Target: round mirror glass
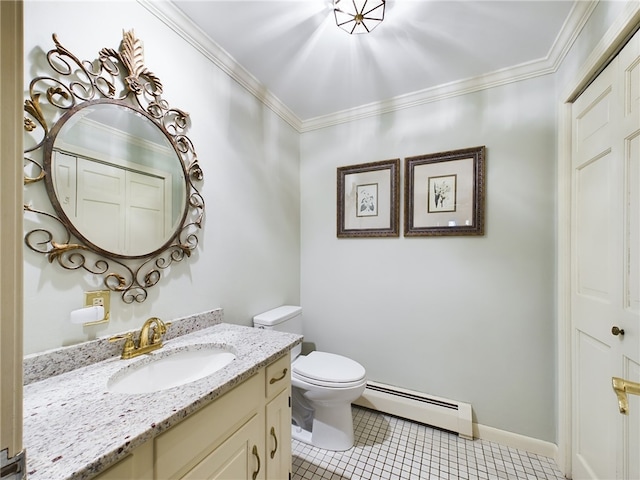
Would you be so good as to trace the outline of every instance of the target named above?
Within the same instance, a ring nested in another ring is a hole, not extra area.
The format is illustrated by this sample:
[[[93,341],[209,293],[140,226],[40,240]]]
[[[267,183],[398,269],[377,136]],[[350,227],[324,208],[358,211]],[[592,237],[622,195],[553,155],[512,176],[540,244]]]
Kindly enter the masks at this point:
[[[170,242],[181,226],[187,212],[187,187],[184,165],[168,135],[149,116],[120,103],[100,101],[86,103],[64,115],[51,131],[52,142],[45,146],[45,165],[47,189],[54,206],[63,219],[67,219],[74,234],[104,252],[120,257],[143,257],[153,254]]]

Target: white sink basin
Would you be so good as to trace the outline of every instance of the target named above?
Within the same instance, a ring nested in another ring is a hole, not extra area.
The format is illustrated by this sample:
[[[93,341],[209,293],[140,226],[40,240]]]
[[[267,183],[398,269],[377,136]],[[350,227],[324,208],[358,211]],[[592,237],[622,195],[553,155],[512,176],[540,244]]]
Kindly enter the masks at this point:
[[[109,391],[115,393],[136,394],[149,393],[184,385],[206,377],[222,369],[236,358],[235,354],[228,348],[206,344],[208,345],[193,345],[186,348],[166,351],[159,350],[157,354],[139,362],[126,367],[113,374],[106,384]]]

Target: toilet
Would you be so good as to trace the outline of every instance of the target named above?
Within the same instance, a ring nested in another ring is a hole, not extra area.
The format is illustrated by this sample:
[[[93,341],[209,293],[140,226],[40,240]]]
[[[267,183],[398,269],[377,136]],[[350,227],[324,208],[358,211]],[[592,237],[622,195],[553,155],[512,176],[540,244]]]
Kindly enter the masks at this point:
[[[292,349],[291,379],[292,383],[292,438],[322,449],[337,451],[346,451],[354,445],[354,435],[351,405],[364,391],[366,383],[366,370],[358,362],[343,356],[330,353],[314,351],[306,355],[301,355],[301,344]],[[254,327],[302,334],[302,307],[285,305],[255,316],[253,320]]]

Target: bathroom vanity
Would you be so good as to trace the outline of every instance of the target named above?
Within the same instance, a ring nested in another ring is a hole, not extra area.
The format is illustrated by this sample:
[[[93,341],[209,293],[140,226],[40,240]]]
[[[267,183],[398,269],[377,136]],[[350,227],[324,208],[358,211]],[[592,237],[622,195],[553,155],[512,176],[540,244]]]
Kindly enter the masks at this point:
[[[287,354],[261,370],[252,377],[170,429],[137,448],[121,461],[96,477],[100,480],[143,479],[200,479],[231,478],[239,480],[276,479],[288,479],[291,466],[290,389],[289,369],[291,357]]]
[[[27,472],[30,479],[176,479],[228,478],[241,479],[288,479],[291,466],[290,349],[302,340],[302,336],[221,323],[171,339],[157,352],[130,360],[114,357],[25,385],[24,438],[27,454]],[[112,393],[108,388],[109,380],[126,368],[137,368],[136,362],[151,362],[154,355],[170,355],[172,349],[192,348],[204,344],[213,344],[232,350],[237,358],[214,374],[181,386],[143,394]]]

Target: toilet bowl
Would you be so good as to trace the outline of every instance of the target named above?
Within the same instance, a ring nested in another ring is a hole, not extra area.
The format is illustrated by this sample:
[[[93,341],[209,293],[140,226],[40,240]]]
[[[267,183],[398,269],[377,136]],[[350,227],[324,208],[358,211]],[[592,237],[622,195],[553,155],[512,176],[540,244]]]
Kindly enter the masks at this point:
[[[343,356],[331,353],[314,351],[306,355],[301,355],[301,346],[297,345],[292,351],[291,379],[292,385],[292,437],[298,440],[322,449],[341,451],[350,449],[354,443],[354,436],[351,403],[361,396],[366,386],[366,370],[358,362]],[[282,306],[254,317],[254,327],[263,328],[302,334],[302,325],[301,306]]]
[[[349,358],[329,353],[313,351],[309,355],[298,357],[292,364],[291,380],[294,391],[292,410],[292,436],[296,439],[323,449],[341,451],[350,449],[354,443],[354,436],[351,403],[361,396],[366,386],[365,368]]]

